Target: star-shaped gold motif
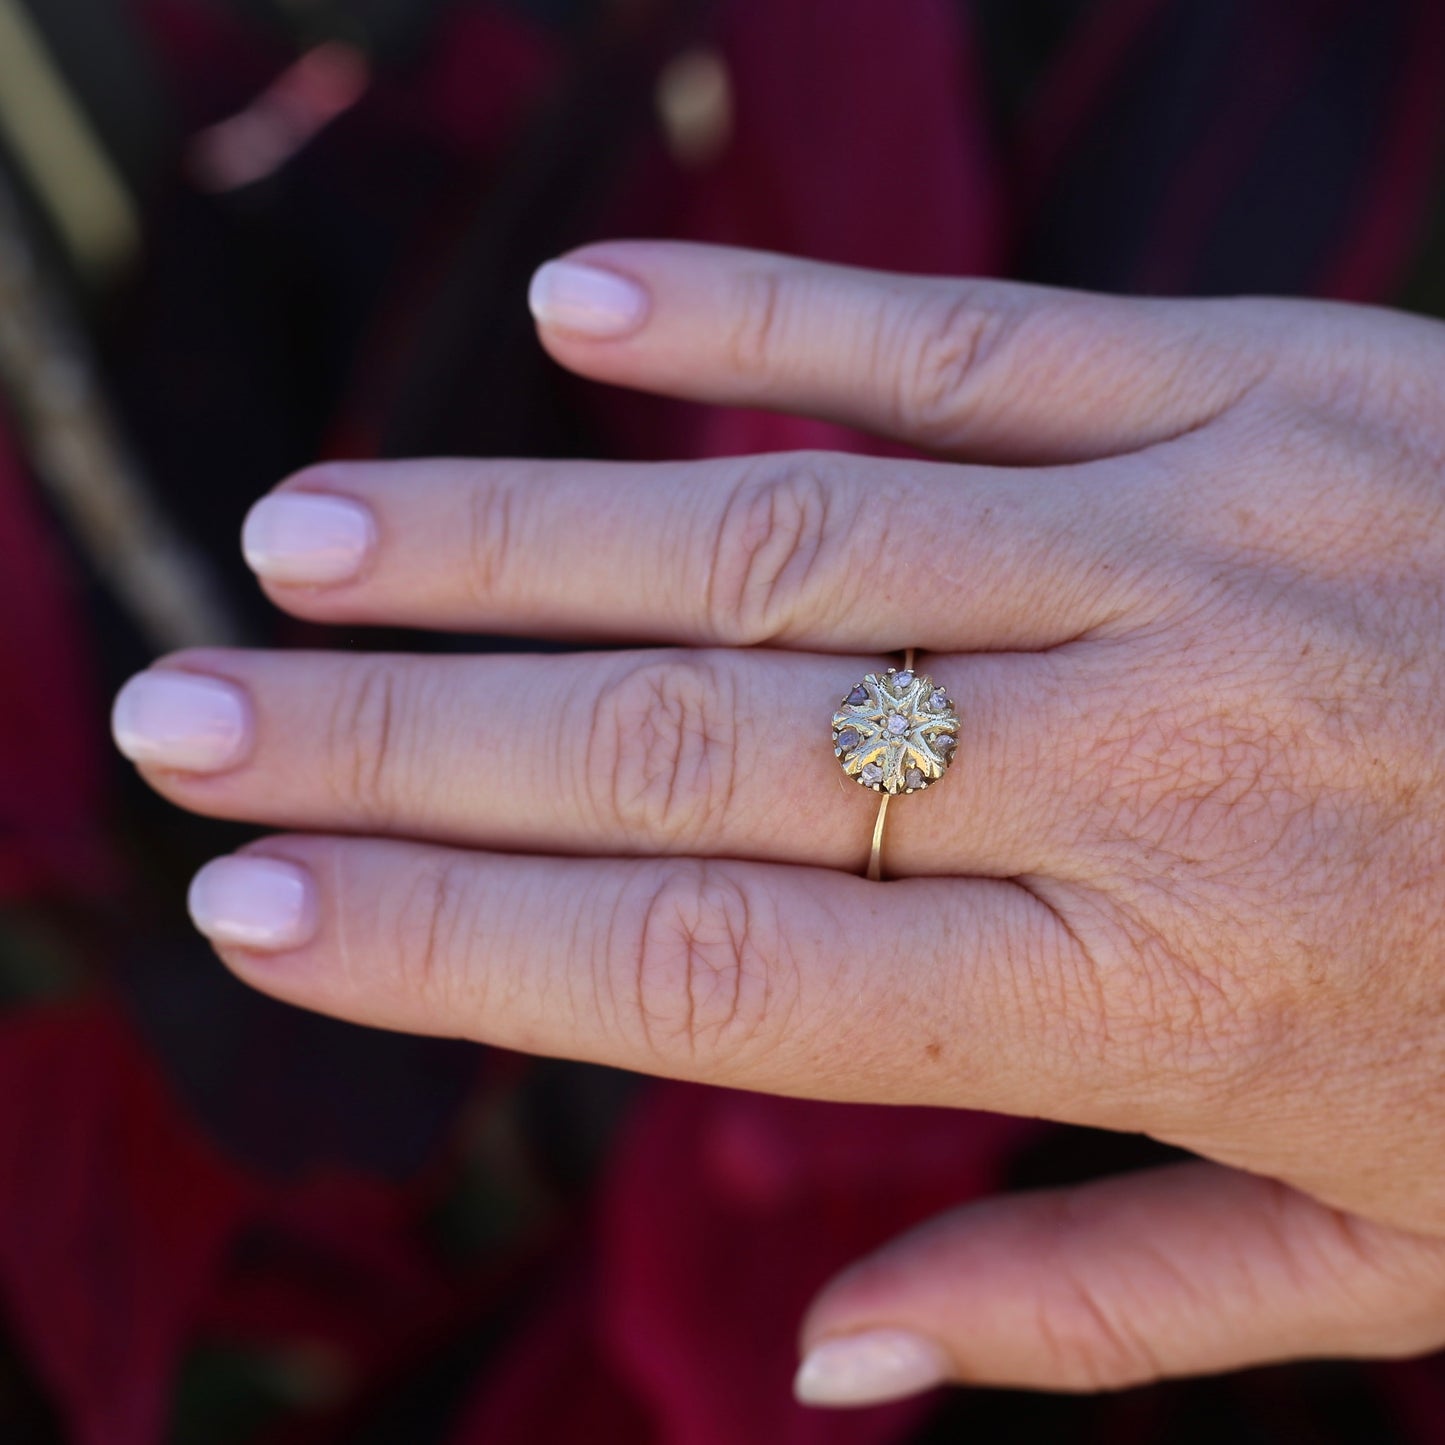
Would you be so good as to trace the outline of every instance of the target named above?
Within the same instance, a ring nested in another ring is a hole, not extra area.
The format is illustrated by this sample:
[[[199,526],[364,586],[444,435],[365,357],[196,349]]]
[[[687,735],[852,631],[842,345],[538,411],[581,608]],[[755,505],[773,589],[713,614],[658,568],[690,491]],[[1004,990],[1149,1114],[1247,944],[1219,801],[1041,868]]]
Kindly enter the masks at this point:
[[[929,678],[911,671],[890,668],[883,674],[867,674],[842,703],[832,719],[833,748],[847,775],[874,791],[896,794],[922,790],[940,778],[950,763],[958,738],[959,717],[949,696]]]

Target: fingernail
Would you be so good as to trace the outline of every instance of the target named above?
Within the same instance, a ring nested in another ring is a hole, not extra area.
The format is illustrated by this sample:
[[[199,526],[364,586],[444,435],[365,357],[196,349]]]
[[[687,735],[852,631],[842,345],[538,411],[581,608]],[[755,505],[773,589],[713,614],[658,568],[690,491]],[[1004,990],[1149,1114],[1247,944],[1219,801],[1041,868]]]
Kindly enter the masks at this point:
[[[259,500],[249,511],[242,530],[242,553],[251,569],[266,580],[294,583],[319,584],[345,581],[358,573],[376,542],[376,527],[369,509],[355,501],[330,495],[294,492],[273,494]]]
[[[197,929],[213,942],[267,951],[281,951],[297,947],[310,939],[317,925],[314,890],[309,873],[300,866],[280,860],[243,855],[217,859],[204,866],[193,879],[188,894],[188,911]]]
[[[171,669],[156,669],[140,673],[127,682],[114,700],[111,723],[114,740],[121,753],[132,761],[197,772],[214,772],[237,764],[247,752],[251,733],[249,707],[241,690],[228,682]]]
[[[946,1382],[952,1373],[948,1357],[935,1341],[901,1329],[877,1329],[822,1341],[811,1350],[801,1364],[794,1381],[794,1394],[800,1403],[831,1406],[866,1405],[907,1397]]]
[[[640,285],[614,272],[571,261],[548,261],[536,271],[529,286],[528,303],[535,320],[543,326],[594,338],[615,338],[635,330],[643,322],[648,306],[647,294]]]

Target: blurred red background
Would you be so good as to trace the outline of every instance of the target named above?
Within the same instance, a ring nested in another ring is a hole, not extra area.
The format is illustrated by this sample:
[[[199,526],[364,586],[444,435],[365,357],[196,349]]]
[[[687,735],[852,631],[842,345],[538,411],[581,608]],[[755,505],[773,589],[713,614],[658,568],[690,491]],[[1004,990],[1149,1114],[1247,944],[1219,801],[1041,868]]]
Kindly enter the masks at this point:
[[[424,454],[653,457],[878,444],[833,426],[622,395],[567,378],[537,348],[523,302],[530,270],[569,245],[609,235],[696,237],[903,271],[1000,274],[1115,291],[1312,293],[1445,311],[1445,8],[1425,0],[312,0],[0,0],[0,1034],[0,1440],[98,1445],[359,1442],[363,1445],[726,1445],[940,1441],[1027,1432],[1052,1441],[1445,1441],[1445,1372],[1439,1363],[1297,1366],[1085,1400],[977,1390],[848,1415],[798,1409],[789,1395],[797,1320],[815,1288],[854,1256],[930,1213],[994,1189],[1075,1179],[1152,1162],[1164,1152],[1145,1142],[966,1113],[845,1107],[740,1095],[338,1025],[252,995],[231,979],[184,922],[184,888],[193,869],[247,834],[167,810],[110,753],[104,710],[123,677],[185,640],[423,649],[528,646],[516,641],[308,628],[273,615],[241,567],[236,538],[247,505],[288,471],[319,456]]]

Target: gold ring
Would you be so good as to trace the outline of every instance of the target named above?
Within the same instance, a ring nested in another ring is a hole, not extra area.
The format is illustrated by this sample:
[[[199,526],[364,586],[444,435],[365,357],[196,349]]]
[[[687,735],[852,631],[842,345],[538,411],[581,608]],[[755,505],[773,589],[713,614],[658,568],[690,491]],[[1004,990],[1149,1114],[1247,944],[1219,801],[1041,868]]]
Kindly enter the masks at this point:
[[[893,796],[924,791],[942,777],[954,757],[960,723],[954,704],[944,689],[914,670],[914,648],[906,650],[903,667],[867,674],[846,696],[832,718],[833,749],[848,777],[881,795],[865,877],[873,881],[881,881],[883,833],[888,804]]]

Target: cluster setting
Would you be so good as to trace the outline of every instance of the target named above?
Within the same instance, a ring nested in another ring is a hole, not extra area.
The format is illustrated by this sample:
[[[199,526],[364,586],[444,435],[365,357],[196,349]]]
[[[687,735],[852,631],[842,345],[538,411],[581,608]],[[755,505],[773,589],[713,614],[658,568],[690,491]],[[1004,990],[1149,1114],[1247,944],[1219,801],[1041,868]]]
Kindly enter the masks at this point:
[[[889,669],[881,674],[867,674],[841,703],[832,720],[833,749],[847,775],[870,790],[893,795],[923,790],[942,776],[952,759],[958,741],[959,718],[947,693],[929,678],[910,670]]]

